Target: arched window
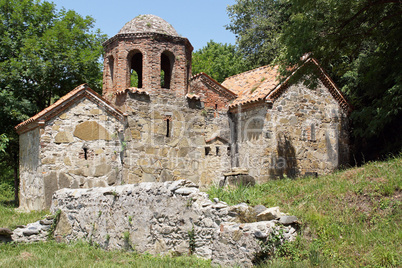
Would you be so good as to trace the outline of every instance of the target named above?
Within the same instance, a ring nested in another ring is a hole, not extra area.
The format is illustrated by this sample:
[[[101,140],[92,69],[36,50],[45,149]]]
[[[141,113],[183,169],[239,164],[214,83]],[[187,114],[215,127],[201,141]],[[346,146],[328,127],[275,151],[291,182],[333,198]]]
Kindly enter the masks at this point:
[[[168,51],[164,51],[161,55],[161,75],[160,73],[161,81],[161,88],[165,88],[170,89],[171,84],[172,72],[174,64],[174,58],[175,60],[174,54]]]
[[[108,65],[110,78],[111,86],[113,86],[114,74],[114,58],[115,57],[111,56],[109,57],[108,58]]]
[[[142,88],[143,66],[143,56],[141,52],[137,50],[130,52],[128,57],[129,61],[129,66],[130,74],[129,72],[130,78],[130,87]]]

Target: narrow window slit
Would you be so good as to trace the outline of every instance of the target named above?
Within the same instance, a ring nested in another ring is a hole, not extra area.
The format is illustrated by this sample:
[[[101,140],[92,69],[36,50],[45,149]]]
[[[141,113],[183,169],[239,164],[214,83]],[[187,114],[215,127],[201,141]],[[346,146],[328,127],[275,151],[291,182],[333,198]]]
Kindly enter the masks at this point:
[[[88,157],[87,153],[88,151],[88,149],[87,148],[83,148],[84,152],[84,157],[86,161]]]
[[[166,129],[167,129],[166,133],[166,137],[167,137],[171,136],[169,135],[170,133],[169,134],[170,130],[170,119],[166,119]]]

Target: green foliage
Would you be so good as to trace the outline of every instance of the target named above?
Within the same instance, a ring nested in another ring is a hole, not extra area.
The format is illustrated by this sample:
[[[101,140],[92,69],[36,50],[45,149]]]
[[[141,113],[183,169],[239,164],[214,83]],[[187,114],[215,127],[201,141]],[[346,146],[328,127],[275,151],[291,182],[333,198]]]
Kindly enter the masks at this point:
[[[235,4],[227,8],[232,22],[226,27],[237,35],[237,43],[252,65],[263,65],[273,63],[280,63],[283,74],[287,74],[287,67],[300,63],[300,57],[310,51],[345,94],[355,109],[351,115],[355,150],[366,155],[366,159],[373,159],[388,153],[399,153],[402,148],[402,127],[401,123],[402,119],[402,72],[400,66],[402,59],[402,52],[400,48],[400,40],[402,40],[402,21],[400,17],[402,10],[401,1],[337,0],[313,0],[309,1],[271,0],[257,1],[237,0]]]
[[[54,240],[54,236],[53,236],[56,229],[58,223],[60,219],[61,212],[60,208],[59,210],[57,210],[54,216],[52,224],[49,230],[48,231],[48,236],[47,234],[48,240]]]
[[[242,187],[227,189],[212,187],[208,192],[211,199],[217,197],[231,205],[246,202],[253,206],[260,204],[270,207],[279,206],[282,212],[297,216],[302,224],[300,234],[295,243],[283,244],[275,254],[275,258],[268,261],[267,267],[310,267],[314,266],[331,267],[352,267],[357,263],[370,267],[398,267],[402,265],[400,254],[402,247],[399,242],[401,235],[402,203],[400,199],[400,194],[402,187],[402,154],[398,157],[391,158],[386,162],[371,162],[361,167],[337,172],[333,174],[316,178],[287,179],[271,181],[251,187]]]
[[[237,0],[234,5],[228,6],[227,10],[231,23],[225,27],[235,34],[237,38],[236,42],[240,50],[245,57],[246,63],[249,69],[260,66],[270,64],[277,56],[280,50],[279,36],[282,31],[285,24],[289,17],[288,9],[290,4],[285,1],[267,0]]]
[[[279,249],[281,248],[281,242],[283,239],[283,230],[281,229],[278,231],[274,231],[264,240],[260,240],[259,242],[261,250],[258,253],[255,257],[254,262],[258,264],[268,260],[274,257]]]
[[[130,87],[134,87],[138,88],[138,84],[139,80],[138,79],[138,75],[136,71],[132,70],[131,69],[130,80]]]
[[[127,231],[126,230],[123,234],[123,239],[128,242],[129,242],[130,238],[130,233]]]
[[[196,245],[195,238],[195,234],[194,225],[193,225],[191,230],[188,231],[189,243],[189,252],[191,256],[195,251]]]
[[[107,37],[98,31],[92,31],[94,20],[90,17],[83,17],[71,10],[63,10],[57,11],[53,3],[30,0],[0,0],[0,107],[0,128],[7,136],[9,143],[5,154],[0,155],[0,162],[7,162],[8,169],[18,164],[18,136],[14,130],[14,126],[32,116],[80,84],[87,83],[95,90],[101,90],[102,68],[99,58],[103,52],[102,43]],[[4,150],[4,139],[0,144]]]
[[[362,140],[369,143],[371,147],[381,147],[374,151],[381,153],[391,152],[398,153],[402,147],[402,143],[399,137],[402,132],[400,122],[402,118],[402,73],[400,67],[402,60],[402,52],[400,48],[400,41],[402,37],[402,21],[400,17],[402,10],[402,4],[398,1],[370,1],[366,0],[352,1],[314,0],[312,1],[297,1],[292,6],[291,10],[293,15],[288,26],[281,37],[282,42],[287,49],[283,51],[281,59],[288,64],[296,63],[298,56],[310,51],[318,58],[347,95],[355,109],[351,117],[354,123],[354,135],[357,141]]]
[[[2,227],[6,227],[11,229],[15,229],[17,225],[25,225],[39,220],[49,213],[49,211],[33,211],[29,213],[17,212],[14,207],[12,207],[8,206],[6,202],[0,201],[0,226]],[[4,196],[0,196],[0,200],[4,200]],[[12,196],[12,192],[11,190],[11,194]]]
[[[13,190],[14,190],[12,185],[8,183],[4,182],[2,183],[0,183],[0,202],[2,202],[9,201],[13,199]]]
[[[5,148],[6,148],[9,141],[9,140],[5,134],[1,134],[0,137],[0,154],[1,152],[5,153]]]
[[[219,82],[223,82],[225,78],[242,72],[247,70],[247,66],[245,66],[242,54],[237,51],[234,45],[217,43],[211,40],[207,44],[206,46],[197,51],[193,53],[192,60],[192,70],[193,74],[203,72],[210,76]]]

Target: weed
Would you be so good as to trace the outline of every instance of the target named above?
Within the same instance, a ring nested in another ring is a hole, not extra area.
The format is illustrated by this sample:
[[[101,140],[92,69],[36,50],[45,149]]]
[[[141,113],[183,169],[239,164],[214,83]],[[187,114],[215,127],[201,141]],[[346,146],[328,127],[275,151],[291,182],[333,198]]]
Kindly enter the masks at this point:
[[[186,206],[187,208],[191,208],[194,202],[193,198],[189,198],[188,200],[187,198]]]
[[[60,219],[61,212],[60,208],[59,210],[57,210],[54,216],[52,224],[49,230],[48,229],[47,239],[50,240],[54,239],[54,236],[53,236],[58,223]]]
[[[259,240],[260,247],[261,249],[255,256],[253,263],[258,264],[259,264],[265,261],[274,257],[277,250],[280,247],[283,240],[283,231],[281,228],[279,231],[275,231],[269,234],[271,235],[264,240]]]
[[[261,82],[254,85],[251,90],[250,93],[252,93],[260,86],[262,81]]]
[[[125,241],[129,242],[130,238],[130,235],[128,231],[126,231],[123,233],[123,237],[124,241]]]
[[[130,237],[130,233],[127,231],[123,232],[124,249],[128,251],[128,250],[132,251],[134,250],[132,244],[131,246]]]
[[[124,151],[125,150],[127,146],[127,142],[126,141],[122,141],[121,144],[121,151]]]
[[[196,246],[195,239],[195,232],[194,225],[192,225],[192,229],[188,231],[189,243],[189,254],[192,255],[195,251]]]
[[[130,226],[132,223],[132,216],[129,216],[128,219]]]

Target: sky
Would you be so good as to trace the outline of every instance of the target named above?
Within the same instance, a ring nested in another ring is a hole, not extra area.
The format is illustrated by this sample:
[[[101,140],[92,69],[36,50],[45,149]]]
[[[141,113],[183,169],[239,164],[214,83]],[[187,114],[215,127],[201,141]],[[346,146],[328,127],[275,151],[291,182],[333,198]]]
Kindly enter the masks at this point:
[[[147,14],[152,14],[160,17],[172,25],[176,30],[179,35],[188,38],[196,51],[205,46],[211,40],[220,43],[226,43],[235,44],[235,35],[229,31],[225,29],[225,25],[229,24],[230,20],[227,14],[226,7],[234,4],[237,0],[204,0],[200,1],[188,0],[46,0],[56,4],[57,9],[65,8],[73,10],[83,16],[89,15],[95,19],[95,29],[99,28],[103,33],[107,34],[109,38],[113,37],[125,24],[138,15]]]

